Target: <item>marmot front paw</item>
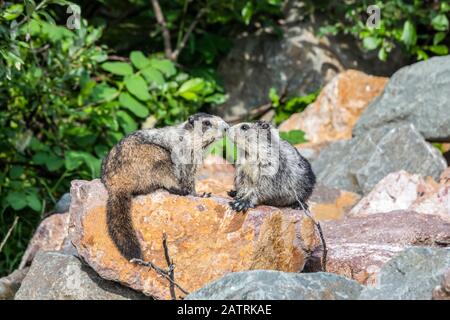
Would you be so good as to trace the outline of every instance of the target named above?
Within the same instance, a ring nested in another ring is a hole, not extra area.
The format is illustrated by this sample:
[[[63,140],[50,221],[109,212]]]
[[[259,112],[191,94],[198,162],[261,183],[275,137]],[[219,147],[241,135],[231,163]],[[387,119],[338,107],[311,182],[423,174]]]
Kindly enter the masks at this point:
[[[248,209],[256,207],[254,205],[249,202],[251,201],[239,199],[237,200],[236,200],[229,202],[231,208],[236,211],[239,212],[243,212],[245,213]]]

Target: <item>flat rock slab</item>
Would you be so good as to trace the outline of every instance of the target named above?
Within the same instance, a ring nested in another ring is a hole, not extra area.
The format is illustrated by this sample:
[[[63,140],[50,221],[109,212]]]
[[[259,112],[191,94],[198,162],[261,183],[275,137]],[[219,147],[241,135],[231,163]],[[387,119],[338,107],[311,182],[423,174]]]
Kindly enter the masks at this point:
[[[450,223],[437,216],[420,214],[409,211],[392,211],[394,212],[373,214],[365,217],[349,218],[321,223],[328,249],[327,271],[335,273],[354,279],[363,284],[374,284],[376,277],[383,265],[400,252],[410,246],[431,246],[435,247],[450,246]]]
[[[444,279],[444,275],[450,267],[450,248],[420,248],[416,247],[407,249],[384,265],[377,277],[377,281],[375,287],[367,287],[361,293],[360,299],[367,300],[385,299],[392,300],[428,300],[432,299],[433,291]]]
[[[357,299],[363,287],[356,282],[334,274],[321,272],[315,273],[302,273],[304,274],[261,270],[255,270],[228,274],[224,277],[187,296],[186,300],[346,300]]]
[[[363,194],[370,192],[374,186],[388,174],[402,170],[423,176],[430,176],[437,180],[442,172],[447,168],[447,164],[438,150],[428,143],[424,139],[412,124],[404,124],[397,126],[390,125],[375,129],[346,141],[338,141],[323,149],[316,160],[312,162],[312,166],[319,182],[327,186]]]
[[[449,110],[450,100],[450,56],[436,57],[402,68],[393,75],[385,88],[384,93],[367,107],[356,124],[353,132],[355,136],[362,135],[371,129],[383,126],[387,123],[391,124],[405,122],[412,123],[423,136],[429,141],[450,142],[450,114]]]
[[[140,300],[149,298],[142,294],[120,285],[120,284],[100,278],[92,269],[85,265],[76,257],[56,252],[49,252],[39,251],[36,255],[30,268],[18,291],[15,296],[15,300],[123,300],[136,299]]]
[[[175,265],[175,281],[189,292],[199,289],[207,283],[217,279],[230,272],[255,269],[270,269],[293,272],[301,271],[312,252],[321,245],[312,221],[302,211],[261,206],[244,214],[232,212],[229,208],[228,199],[214,197],[210,198],[184,197],[172,195],[164,191],[158,191],[148,195],[135,197],[132,206],[132,219],[143,249],[144,259],[153,263],[162,268],[167,268],[162,240],[163,232],[167,234],[169,254]],[[88,181],[73,181],[71,190],[72,200],[70,211],[71,217],[70,236],[80,256],[103,278],[120,282],[132,288],[159,299],[170,299],[169,283],[166,279],[146,267],[134,265],[122,257],[115,247],[107,232],[105,208],[107,193],[102,183],[98,180]],[[184,296],[183,292],[176,290],[177,297]]]

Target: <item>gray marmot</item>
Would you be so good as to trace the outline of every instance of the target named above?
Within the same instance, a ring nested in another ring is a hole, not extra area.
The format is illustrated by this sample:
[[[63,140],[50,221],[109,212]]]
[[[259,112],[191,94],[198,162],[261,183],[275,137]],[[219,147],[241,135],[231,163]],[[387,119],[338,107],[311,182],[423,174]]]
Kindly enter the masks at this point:
[[[240,123],[228,129],[228,135],[238,148],[238,155],[235,166],[236,170],[234,184],[235,190],[231,190],[228,194],[235,199],[230,204],[235,211],[245,211],[260,204],[282,207],[307,208],[306,202],[313,191],[316,179],[309,162],[289,143],[279,137],[278,130],[265,121],[258,121],[254,123]]]
[[[186,121],[178,125],[157,129],[146,129],[137,131],[126,136],[116,145],[112,149],[103,161],[101,179],[108,191],[107,212],[107,223],[109,234],[116,246],[123,256],[129,260],[134,259],[143,259],[140,245],[133,226],[130,212],[132,197],[137,195],[150,193],[158,189],[165,189],[171,193],[179,195],[196,195],[195,188],[195,176],[197,165],[201,163],[203,153],[202,151],[215,141],[223,136],[229,127],[221,118],[203,113],[199,113],[192,116]]]

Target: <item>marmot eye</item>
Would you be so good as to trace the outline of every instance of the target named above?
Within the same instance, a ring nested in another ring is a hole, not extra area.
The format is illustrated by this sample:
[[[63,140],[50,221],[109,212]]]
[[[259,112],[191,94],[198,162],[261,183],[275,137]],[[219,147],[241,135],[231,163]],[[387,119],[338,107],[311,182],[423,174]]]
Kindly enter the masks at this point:
[[[207,126],[211,126],[211,122],[209,120],[205,120],[204,122],[203,120],[203,125]]]
[[[245,124],[241,126],[241,130],[246,131],[250,128],[249,127],[247,124]]]

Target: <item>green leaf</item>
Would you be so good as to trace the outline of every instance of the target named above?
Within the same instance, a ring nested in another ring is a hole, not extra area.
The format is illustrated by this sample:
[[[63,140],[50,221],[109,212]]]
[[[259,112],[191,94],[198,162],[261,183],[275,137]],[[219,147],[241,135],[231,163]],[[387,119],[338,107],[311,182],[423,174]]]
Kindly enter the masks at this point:
[[[436,45],[434,46],[430,46],[428,49],[432,52],[438,55],[447,55],[448,53],[448,47],[445,45]]]
[[[203,79],[199,78],[193,78],[195,79],[191,79],[183,83],[179,89],[178,88],[178,93],[181,94],[187,92],[192,92],[197,93],[201,92],[205,85],[205,81]]]
[[[82,165],[86,156],[85,152],[70,150],[72,151],[67,151],[65,154],[65,166],[67,170],[72,170],[76,169]]]
[[[7,196],[6,198],[6,202],[15,210],[20,210],[26,207],[27,205],[25,194],[21,193],[22,192],[10,191]]]
[[[444,14],[438,14],[437,16],[432,19],[431,23],[434,29],[438,31],[445,31],[449,29],[449,21],[446,15]]]
[[[131,116],[129,116],[127,112],[123,111],[118,111],[117,113],[117,117],[120,125],[123,129],[126,134],[130,133],[136,130],[137,129],[137,125],[135,121],[133,120]]]
[[[22,174],[23,174],[24,170],[25,169],[21,166],[12,166],[9,173],[11,178],[12,179],[19,179]]]
[[[109,86],[106,84],[102,83],[94,87],[93,91],[92,91],[91,95],[93,102],[102,101],[103,101],[107,102],[112,100],[116,97],[117,93],[117,89]]]
[[[412,22],[408,20],[404,24],[403,30],[401,38],[401,41],[408,47],[414,46],[417,42],[417,35],[415,26]]]
[[[435,34],[433,38],[433,45],[437,45],[441,42],[446,38],[446,33],[444,32],[439,32]]]
[[[23,5],[21,4],[13,4],[9,6],[8,6],[1,15],[3,18],[9,21],[13,20],[20,16],[22,13],[24,9]]]
[[[111,73],[124,76],[130,75],[134,72],[130,64],[125,62],[106,62],[101,65],[103,69]]]
[[[280,132],[280,139],[281,137],[284,141],[285,140],[291,144],[298,144],[303,143],[307,141],[305,138],[305,134],[303,131],[299,130],[292,130],[288,132]]]
[[[370,51],[371,50],[373,50],[377,48],[381,42],[381,40],[377,38],[373,37],[365,37],[363,40],[363,44],[364,48]]]
[[[378,58],[382,61],[386,61],[388,56],[386,49],[383,46],[378,52]]]
[[[55,171],[59,170],[64,164],[64,160],[63,159],[56,156],[51,155],[48,159],[46,163],[46,166],[48,170],[52,172]]]
[[[280,98],[275,88],[272,87],[269,91],[269,97],[274,107],[279,107],[280,105]]]
[[[146,67],[150,64],[150,60],[140,51],[132,51],[130,55],[130,59],[133,65],[138,69],[142,69]]]
[[[253,3],[250,1],[248,1],[241,11],[241,15],[246,25],[250,25],[249,24],[253,15]]]
[[[35,211],[40,212],[42,208],[42,203],[39,197],[36,193],[32,192],[34,193],[28,193],[26,196],[26,201],[28,206]]]
[[[150,66],[140,71],[145,78],[149,84],[153,83],[157,85],[158,86],[162,86],[165,82],[164,78],[161,72],[156,69],[155,68]]]
[[[150,62],[151,66],[152,66],[162,72],[166,77],[170,77],[176,74],[176,69],[174,65],[170,60],[164,59],[152,59]]]
[[[148,86],[144,79],[139,75],[134,75],[127,77],[125,80],[125,85],[129,92],[131,93],[139,99],[143,101],[147,101],[151,99],[151,97],[148,91]]]
[[[132,112],[137,116],[143,118],[147,117],[149,113],[148,109],[142,104],[137,100],[133,98],[130,94],[126,93],[121,93],[119,97],[119,101],[120,105],[126,108]]]

